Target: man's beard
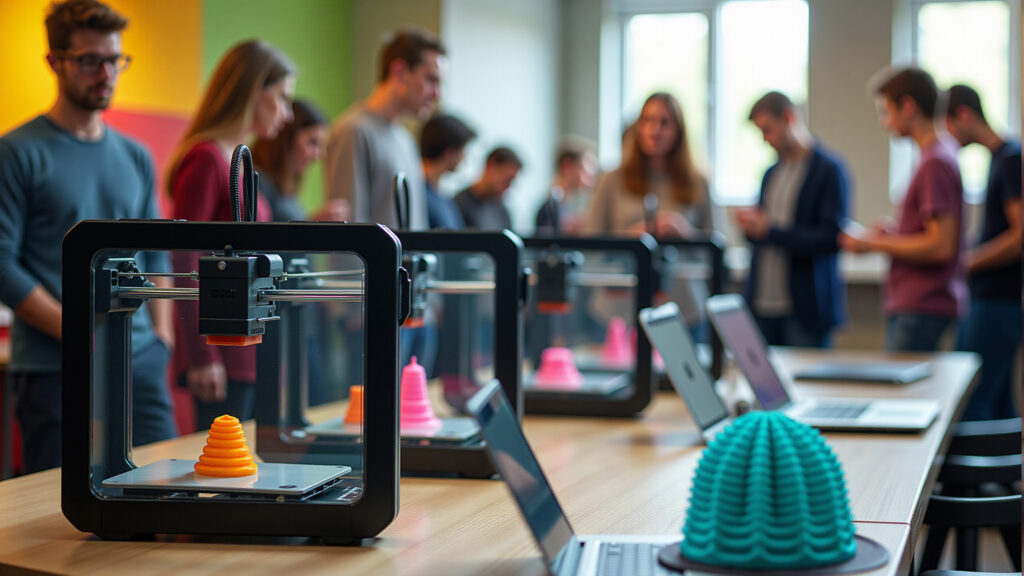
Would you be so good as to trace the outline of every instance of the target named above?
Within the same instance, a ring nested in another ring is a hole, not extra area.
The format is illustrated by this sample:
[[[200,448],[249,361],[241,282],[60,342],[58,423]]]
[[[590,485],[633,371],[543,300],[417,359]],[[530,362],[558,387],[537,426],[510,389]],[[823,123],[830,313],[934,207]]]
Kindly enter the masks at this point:
[[[79,92],[77,92],[69,88],[64,88],[64,93],[68,100],[85,111],[101,111],[108,108],[113,94],[113,85],[106,82],[99,82],[89,86]],[[96,89],[109,88],[110,92],[107,96],[95,93]]]

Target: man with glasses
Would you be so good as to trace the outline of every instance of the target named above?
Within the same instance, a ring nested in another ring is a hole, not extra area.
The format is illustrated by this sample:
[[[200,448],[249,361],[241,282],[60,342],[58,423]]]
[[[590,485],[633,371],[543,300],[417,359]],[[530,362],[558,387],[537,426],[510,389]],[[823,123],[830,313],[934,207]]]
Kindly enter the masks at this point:
[[[50,51],[46,58],[57,79],[57,98],[51,109],[0,138],[0,278],[0,299],[14,310],[11,360],[8,372],[16,394],[16,414],[22,427],[26,473],[61,465],[61,382],[60,378],[61,306],[60,252],[63,235],[82,219],[157,218],[153,163],[143,147],[105,125],[100,113],[109,106],[120,74],[131,60],[121,53],[121,33],[128,21],[106,5],[93,0],[71,0],[53,5],[46,21]],[[133,371],[132,410],[132,442],[137,445],[173,437],[174,427],[165,377],[168,347],[173,340],[170,301],[152,301],[132,317]],[[144,272],[167,272],[166,255],[140,254],[138,260]],[[88,385],[88,375],[82,375],[80,385]],[[154,283],[169,286],[162,277]]]

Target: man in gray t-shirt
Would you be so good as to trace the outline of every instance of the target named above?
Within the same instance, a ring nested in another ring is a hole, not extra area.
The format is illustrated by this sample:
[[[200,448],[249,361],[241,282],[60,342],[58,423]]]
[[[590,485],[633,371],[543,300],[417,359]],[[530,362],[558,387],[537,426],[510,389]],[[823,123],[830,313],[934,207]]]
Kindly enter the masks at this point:
[[[427,209],[422,169],[415,142],[400,121],[405,116],[425,118],[438,99],[441,74],[441,60],[445,52],[439,40],[423,31],[406,30],[399,33],[383,47],[380,57],[380,76],[377,84],[367,99],[349,109],[334,123],[328,145],[326,163],[326,195],[328,199],[345,198],[352,204],[353,221],[381,223],[396,229],[399,223],[394,200],[393,181],[398,172],[404,173],[409,184],[409,218],[403,227],[424,230],[427,226]]]
[[[120,33],[128,22],[114,10],[93,0],[70,0],[53,6],[46,22],[50,50],[46,60],[57,77],[58,95],[53,108],[0,138],[0,278],[0,299],[14,310],[11,362],[8,371],[17,398],[16,413],[22,429],[25,472],[33,472],[61,465],[61,347],[62,325],[60,260],[62,239],[69,228],[84,219],[157,218],[153,164],[142,146],[106,126],[100,113],[108,107],[119,76],[130,60],[121,53]],[[173,333],[170,301],[154,300],[132,315],[132,442],[137,445],[173,437],[175,432],[165,374]],[[165,254],[140,254],[137,261],[144,272],[166,272],[169,268]],[[169,287],[168,278],[156,278],[153,283]],[[81,385],[88,385],[88,375],[75,375]]]

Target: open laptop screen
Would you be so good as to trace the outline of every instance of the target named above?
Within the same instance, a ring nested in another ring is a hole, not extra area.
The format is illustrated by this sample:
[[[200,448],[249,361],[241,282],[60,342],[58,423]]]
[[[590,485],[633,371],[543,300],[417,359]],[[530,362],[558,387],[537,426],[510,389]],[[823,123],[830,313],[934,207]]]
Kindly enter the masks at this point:
[[[573,536],[572,529],[516,419],[501,387],[497,381],[492,381],[481,389],[468,403],[468,407],[480,426],[487,444],[490,457],[513,495],[549,566],[554,565],[560,553]]]
[[[707,302],[708,313],[719,335],[733,355],[737,364],[748,381],[758,401],[764,410],[775,410],[791,402],[789,395],[770,362],[767,353],[767,346],[742,298],[737,295],[722,295],[709,298]]]
[[[703,431],[729,416],[729,411],[715,391],[710,376],[698,360],[695,346],[676,303],[670,302],[658,307],[641,311],[640,316],[641,325],[655,349],[661,354],[670,380],[677,392],[686,402],[694,419]]]

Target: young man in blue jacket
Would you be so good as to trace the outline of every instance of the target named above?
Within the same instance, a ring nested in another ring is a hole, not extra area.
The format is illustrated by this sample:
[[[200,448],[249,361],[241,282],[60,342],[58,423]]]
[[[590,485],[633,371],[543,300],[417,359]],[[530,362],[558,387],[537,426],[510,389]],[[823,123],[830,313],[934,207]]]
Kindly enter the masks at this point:
[[[815,141],[801,120],[791,100],[780,92],[768,92],[755,103],[748,118],[762,131],[764,139],[778,153],[778,161],[764,174],[758,206],[737,212],[737,222],[753,246],[745,296],[769,345],[828,347],[831,343],[831,331],[845,321],[845,287],[839,276],[837,235],[847,214],[849,187],[845,171],[839,159]]]

